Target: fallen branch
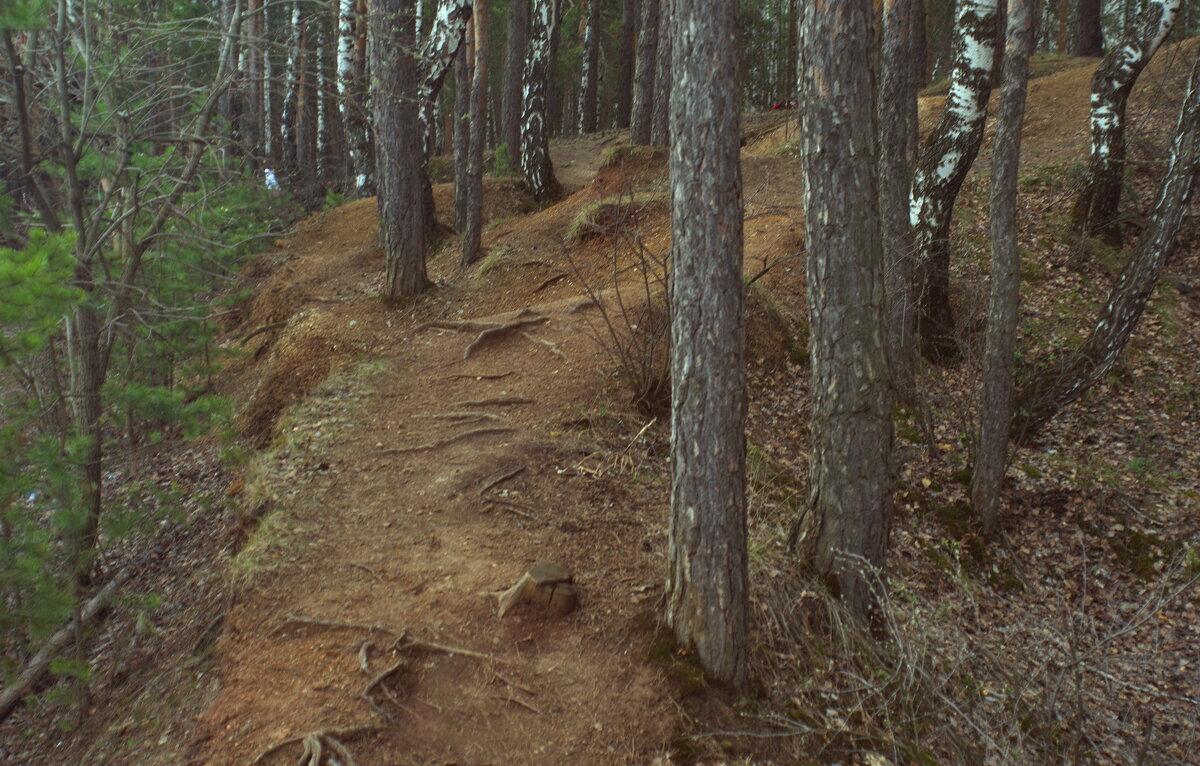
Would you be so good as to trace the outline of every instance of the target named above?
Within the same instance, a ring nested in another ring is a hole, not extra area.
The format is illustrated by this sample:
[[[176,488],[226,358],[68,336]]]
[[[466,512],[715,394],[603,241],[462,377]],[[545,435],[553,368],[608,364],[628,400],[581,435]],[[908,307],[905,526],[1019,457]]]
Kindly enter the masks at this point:
[[[568,276],[568,274],[564,272],[560,272],[546,279],[531,291],[531,294],[537,293],[554,283]]]
[[[489,504],[493,504],[501,507],[502,509],[536,522],[541,523],[541,519],[525,506],[496,498],[487,498],[485,502]]]
[[[512,469],[507,469],[502,473],[486,481],[479,491],[479,494],[482,496],[489,490],[503,482],[515,477],[526,470],[526,466],[519,466]]]
[[[396,630],[381,623],[369,624],[344,622],[304,616],[288,612],[275,632],[281,632],[288,624],[296,624],[335,628],[362,630],[369,632],[383,632],[395,636],[403,636],[405,632]]]
[[[498,695],[493,698],[513,703],[541,716],[542,712],[535,707],[513,696],[502,695]]]
[[[551,351],[565,359],[568,359],[567,355],[553,342],[535,337],[524,332],[521,334],[530,341],[540,343],[547,346]]]
[[[530,317],[491,327],[480,332],[474,341],[464,351],[463,360],[468,359],[480,347],[485,343],[526,326],[547,322],[547,317]]]
[[[411,415],[415,419],[463,420],[481,419],[500,420],[499,416],[490,413],[470,412],[451,412],[447,413],[423,414]]]
[[[512,396],[506,397],[497,397],[475,400],[469,400],[457,402],[449,406],[456,407],[493,406],[503,406],[527,404],[533,404],[534,400],[522,397]]]
[[[449,379],[462,379],[485,380],[496,380],[505,378],[515,374],[515,370],[497,374],[457,374],[446,376]]]
[[[508,427],[488,427],[475,429],[462,433],[440,441],[410,447],[396,448],[390,448],[377,451],[377,454],[392,455],[437,449],[468,438],[479,436],[511,432],[516,429]]]

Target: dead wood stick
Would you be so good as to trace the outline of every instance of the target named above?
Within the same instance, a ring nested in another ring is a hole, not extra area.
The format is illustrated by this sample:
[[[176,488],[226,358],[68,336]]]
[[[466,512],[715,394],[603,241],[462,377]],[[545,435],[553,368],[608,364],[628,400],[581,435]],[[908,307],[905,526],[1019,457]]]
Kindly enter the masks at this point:
[[[515,477],[526,470],[526,466],[519,466],[513,469],[508,470],[490,479],[480,488],[479,493],[482,496],[489,490],[503,482]]]
[[[534,403],[534,400],[522,397],[512,396],[505,397],[497,397],[474,400],[467,400],[454,403],[449,406],[456,407],[489,406],[501,406],[530,404]]]
[[[501,325],[501,323],[495,322],[461,321],[438,320],[424,323],[414,328],[413,332],[418,333],[430,329],[441,329],[458,331],[463,332],[478,332]]]
[[[531,293],[535,293],[539,292],[555,282],[568,276],[567,272],[560,272],[546,279],[531,291]]]
[[[548,317],[530,317],[517,320],[486,329],[480,332],[474,341],[464,350],[463,360],[469,359],[473,352],[489,340],[494,339],[517,330],[523,327],[548,321]]]
[[[388,633],[394,636],[403,636],[405,632],[396,630],[381,623],[370,624],[354,623],[338,621],[309,617],[292,613],[287,613],[276,632],[280,631],[289,624],[298,624],[324,627],[363,630],[370,632],[381,632]]]
[[[565,359],[568,359],[567,355],[553,342],[535,337],[527,333],[523,332],[521,334],[530,341],[545,345],[554,353]]]
[[[502,664],[507,664],[507,661],[497,657],[471,650],[423,640],[410,638],[407,643],[411,646],[426,649],[432,651],[438,651],[449,654],[457,654],[484,660],[487,660]]]
[[[415,419],[435,419],[458,420],[480,419],[497,420],[501,419],[496,414],[476,412],[467,412],[455,412],[428,414],[418,414],[409,416]]]
[[[372,641],[364,641],[360,647],[358,657],[361,670],[365,673],[369,675],[370,673],[369,652],[373,645]]]
[[[239,342],[243,344],[260,334],[286,326],[288,324],[288,320],[284,320],[262,326],[252,331],[241,338]]]
[[[375,570],[367,565],[355,562],[351,562],[348,566],[355,568],[361,569],[375,578],[380,584],[384,584],[385,582],[384,578]]]
[[[403,668],[405,663],[404,659],[400,659],[375,675],[367,684],[364,688],[361,694],[365,696],[369,696],[375,687],[383,681]]]
[[[493,698],[513,703],[541,716],[542,712],[535,707],[513,696],[502,695],[498,695]]]
[[[541,523],[541,519],[531,511],[525,510],[526,506],[522,506],[518,504],[494,498],[487,498],[485,503],[496,505],[516,515]]]
[[[515,370],[497,374],[457,374],[446,376],[449,379],[469,379],[496,380],[505,378],[515,374]]]
[[[485,427],[471,430],[440,441],[408,447],[377,450],[376,454],[392,455],[437,449],[462,440],[478,436],[512,432],[515,428],[505,427]]]
[[[251,766],[261,762],[270,755],[294,743],[303,742],[310,736],[325,738],[333,736],[344,737],[371,731],[378,731],[380,727],[374,724],[368,724],[337,729],[331,728],[318,730],[283,740],[265,749],[251,762]]]
[[[522,691],[531,696],[537,696],[535,691],[533,690],[518,684],[501,674],[493,671],[493,676],[497,679],[503,682],[509,686],[518,690]]]

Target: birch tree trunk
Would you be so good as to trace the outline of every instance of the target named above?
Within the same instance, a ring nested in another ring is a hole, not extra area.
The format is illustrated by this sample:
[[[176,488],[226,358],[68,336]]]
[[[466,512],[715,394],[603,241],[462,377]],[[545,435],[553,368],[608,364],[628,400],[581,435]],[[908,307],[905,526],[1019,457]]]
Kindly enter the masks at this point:
[[[739,152],[741,99],[737,47],[729,44],[737,29],[737,5],[726,0],[694,0],[680,4],[672,24],[674,69],[679,75],[671,106],[673,144],[670,159],[672,195],[672,477],[667,590],[667,621],[680,645],[695,652],[704,670],[717,680],[742,688],[748,681],[747,656],[748,588],[746,538],[745,461],[744,287],[742,281],[743,202]]]
[[[300,82],[301,74],[303,25],[301,0],[296,0],[292,3],[286,70],[285,74],[286,84],[281,121],[282,125],[281,146],[281,175],[287,179],[288,187],[295,189],[302,177],[298,172],[298,154],[299,146],[297,137]]]
[[[797,523],[794,538],[816,573],[838,593],[852,614],[865,620],[876,620],[877,588],[882,588],[893,495],[891,385],[886,347],[884,266],[879,220],[874,93],[870,64],[874,49],[872,9],[869,0],[829,0],[822,9],[803,3],[799,20],[799,132],[806,184],[805,201],[812,379],[812,455],[809,505]]]
[[[672,86],[672,36],[669,32],[671,0],[659,0],[660,30],[659,34],[651,143],[656,146],[667,146],[670,141],[669,118],[669,109]]]
[[[466,268],[479,258],[483,211],[483,153],[487,123],[487,0],[474,0],[473,26],[474,40],[473,72],[470,95],[470,120],[459,127],[469,129],[469,140],[466,182],[467,187],[465,224],[461,260],[461,267]]]
[[[913,66],[913,41],[914,6],[922,0],[884,0],[882,12],[882,37],[878,104],[880,209],[882,241],[887,267],[887,283],[890,324],[889,337],[893,375],[898,391],[908,399],[913,393],[913,364],[915,356],[915,294],[913,289],[914,261],[913,239],[909,213],[909,193],[911,181],[910,148],[917,138],[909,133],[916,127],[917,91]]]
[[[1177,238],[1200,167],[1200,57],[1191,70],[1187,94],[1182,104],[1168,167],[1146,228],[1134,252],[1114,285],[1091,333],[1082,346],[1041,371],[1021,389],[1016,398],[1011,434],[1017,443],[1025,443],[1062,409],[1074,402],[1109,372],[1132,333],[1160,277],[1168,255]]]
[[[523,80],[524,101],[522,118],[521,165],[526,184],[536,200],[547,201],[557,198],[562,191],[554,173],[549,152],[549,139],[547,117],[547,96],[550,80],[553,76],[552,42],[561,18],[561,0],[535,0],[532,18],[529,52],[526,59]]]
[[[922,353],[935,362],[953,358],[957,353],[949,291],[950,242],[949,237],[954,203],[982,141],[991,86],[997,4],[996,0],[961,0],[956,10],[954,64],[944,116],[926,144],[915,169],[910,204],[910,214],[916,257],[916,324]]]
[[[584,32],[582,48],[580,98],[580,133],[585,134],[594,133],[598,125],[598,86],[600,43],[601,0],[589,0],[587,19]]]
[[[419,72],[421,120],[426,132],[438,118],[436,107],[438,95],[451,66],[455,64],[465,41],[466,32],[472,17],[472,6],[470,0],[442,0],[438,4],[435,18],[429,33],[422,46],[421,60],[423,69]],[[438,229],[434,208],[432,188],[427,168],[428,156],[422,151],[421,172],[425,213],[425,227],[427,236],[432,236]],[[451,125],[458,115],[456,111],[451,116]],[[453,135],[457,136],[459,132],[455,126]],[[456,223],[458,210],[456,197]],[[461,225],[455,227],[461,231]],[[466,88],[459,88],[461,93]]]
[[[638,40],[631,123],[631,142],[636,145],[649,145],[651,140],[656,79],[655,74],[659,32],[659,17],[660,3],[656,0],[642,0],[640,12],[641,16]]]
[[[411,52],[415,49],[414,0],[371,0],[370,29],[372,106],[378,144],[376,154],[380,231],[385,251],[386,269],[386,295],[393,298],[421,293],[430,286],[425,267],[426,250],[425,207],[422,180],[423,147],[418,110],[418,67]]]
[[[500,141],[506,145],[510,156],[515,159],[520,147],[522,100],[522,74],[528,45],[530,18],[530,7],[529,0],[514,0],[509,5],[508,14],[505,67],[502,88],[502,102],[501,135]]]
[[[983,373],[984,388],[980,412],[980,425],[971,482],[972,506],[981,523],[985,537],[992,538],[998,529],[998,510],[1001,487],[1007,464],[1008,437],[1012,406],[1014,340],[1018,322],[1020,275],[1016,214],[1021,131],[1025,107],[1030,55],[1033,48],[1035,4],[1041,0],[1008,0],[1008,23],[1003,80],[995,129],[989,214],[992,249],[992,265]]]
[[[1089,235],[1101,235],[1109,244],[1120,246],[1122,239],[1119,221],[1119,206],[1124,175],[1126,111],[1129,96],[1138,77],[1172,29],[1181,7],[1181,0],[1149,0],[1136,22],[1128,28],[1123,38],[1102,61],[1092,78],[1091,101],[1091,152],[1085,186],[1074,204],[1073,217],[1077,228]]]

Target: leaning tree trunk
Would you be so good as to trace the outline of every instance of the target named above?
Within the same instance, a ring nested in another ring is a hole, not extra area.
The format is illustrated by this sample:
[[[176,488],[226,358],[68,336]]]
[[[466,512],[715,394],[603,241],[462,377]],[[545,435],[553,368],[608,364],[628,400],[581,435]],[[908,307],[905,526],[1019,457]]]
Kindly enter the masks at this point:
[[[554,174],[549,152],[547,95],[553,71],[552,42],[561,17],[561,0],[535,0],[531,26],[530,45],[523,76],[524,108],[522,118],[521,165],[526,184],[536,200],[547,201],[557,198],[562,190]]]
[[[673,69],[681,75],[670,104],[673,142],[670,161],[672,196],[672,475],[666,618],[681,646],[694,652],[705,671],[718,680],[742,688],[748,681],[747,657],[748,587],[746,540],[745,457],[744,289],[742,279],[743,201],[739,158],[741,94],[738,88],[738,47],[728,44],[737,32],[737,5],[726,0],[696,0],[681,4],[669,27],[675,39]]]
[[[418,110],[418,82],[417,63],[411,52],[415,48],[414,0],[372,0],[370,17],[371,79],[373,117],[378,144],[376,154],[380,231],[386,253],[386,296],[396,297],[421,293],[430,286],[425,267],[426,244],[425,218],[422,178],[423,149]]]
[[[614,104],[614,127],[618,129],[628,128],[630,123],[632,100],[632,90],[635,56],[635,47],[637,12],[637,0],[623,0],[620,33],[620,45],[618,56]]]
[[[1085,186],[1074,204],[1073,217],[1077,228],[1089,235],[1101,235],[1109,244],[1120,246],[1122,240],[1118,212],[1124,175],[1126,108],[1129,96],[1138,77],[1172,29],[1181,5],[1181,0],[1150,0],[1136,22],[1128,28],[1121,43],[1115,46],[1100,64],[1092,78],[1091,113],[1091,152]]]
[[[955,61],[943,118],[925,145],[914,174],[910,206],[916,261],[916,325],[922,353],[934,361],[944,361],[956,355],[949,287],[950,247],[949,237],[954,203],[982,141],[990,92],[994,49],[997,0],[961,0],[957,8],[954,51]]]
[[[914,268],[912,229],[909,216],[909,195],[911,172],[909,148],[916,138],[909,133],[916,127],[917,89],[912,65],[914,6],[922,0],[885,0],[883,7],[878,108],[880,200],[882,243],[887,263],[887,282],[890,323],[889,344],[892,354],[892,369],[897,388],[903,397],[910,398],[913,392],[913,364],[915,356],[915,324],[913,280]]]
[[[505,67],[502,86],[502,109],[500,142],[506,145],[510,158],[515,158],[520,146],[522,79],[523,67],[528,44],[530,17],[530,0],[515,0],[509,4],[508,13]]]
[[[800,7],[799,132],[806,182],[805,203],[807,266],[809,292],[812,417],[811,493],[808,507],[797,523],[795,538],[817,575],[834,588],[854,616],[875,621],[878,586],[882,588],[892,505],[892,397],[886,345],[884,267],[879,225],[875,121],[871,67],[874,48],[872,9],[870,0],[828,0],[820,11],[808,3]]]
[[[671,75],[672,45],[669,31],[671,0],[657,0],[660,5],[660,29],[656,70],[656,80],[654,96],[654,109],[651,141],[654,146],[667,146],[670,140],[669,121],[670,96],[672,89]]]
[[[422,69],[419,78],[419,99],[423,136],[438,118],[436,106],[437,98],[449,70],[458,58],[458,53],[465,41],[466,31],[472,17],[471,0],[441,0],[438,5],[435,20],[421,48]],[[423,150],[421,164],[421,175],[425,205],[425,225],[427,236],[432,237],[439,227],[435,214],[432,187],[428,172],[428,156]],[[456,206],[456,227],[458,222]]]
[[[1019,443],[1026,443],[1058,412],[1075,401],[1105,376],[1112,367],[1131,335],[1158,281],[1188,209],[1189,198],[1200,168],[1200,58],[1196,59],[1190,76],[1188,90],[1181,109],[1168,168],[1145,230],[1136,249],[1117,280],[1093,330],[1081,347],[1041,370],[1017,395],[1011,435]]]
[[[642,0],[640,26],[638,41],[631,123],[631,142],[636,145],[650,145],[653,123],[656,59],[657,49],[659,42],[659,15],[660,5],[657,0]]]
[[[583,36],[582,47],[579,117],[580,133],[587,134],[594,132],[598,124],[598,88],[600,41],[601,0],[589,0],[588,13]]]
[[[473,21],[474,43],[472,75],[470,98],[470,120],[458,127],[469,131],[468,155],[466,171],[466,205],[461,260],[461,266],[465,268],[476,261],[479,256],[483,216],[483,152],[487,122],[486,108],[487,104],[487,0],[475,0]]]
[[[1020,266],[1017,241],[1016,210],[1021,127],[1025,108],[1030,55],[1033,47],[1033,4],[1041,0],[1008,0],[1008,24],[1003,81],[995,130],[989,215],[992,246],[992,267],[983,374],[984,387],[971,488],[972,506],[981,523],[985,537],[991,538],[997,530],[1000,490],[1007,463],[1008,435],[1012,404],[1014,339],[1018,321]]]

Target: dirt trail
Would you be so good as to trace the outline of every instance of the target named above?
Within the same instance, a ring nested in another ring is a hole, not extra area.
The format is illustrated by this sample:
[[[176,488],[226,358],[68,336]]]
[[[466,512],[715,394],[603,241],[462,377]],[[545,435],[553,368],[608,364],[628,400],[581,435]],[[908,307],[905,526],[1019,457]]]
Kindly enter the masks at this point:
[[[571,296],[525,306],[521,275],[505,286],[479,286],[468,277],[440,288],[418,311],[385,308],[371,294],[379,265],[369,222],[374,206],[366,201],[320,215],[306,230],[283,243],[287,259],[270,278],[243,324],[250,329],[286,321],[285,328],[261,332],[240,384],[252,402],[299,401],[286,384],[335,370],[282,422],[276,405],[242,423],[274,438],[267,467],[247,491],[273,508],[243,554],[244,586],[227,620],[219,647],[221,691],[197,724],[192,764],[246,764],[269,746],[316,730],[374,727],[340,737],[360,763],[646,763],[665,751],[677,725],[665,678],[647,659],[661,586],[662,486],[606,480],[586,426],[587,402],[601,400],[605,381],[584,322],[590,309]],[[524,604],[499,620],[496,596],[538,560],[570,567],[581,590],[581,607],[564,618]],[[472,305],[495,307],[497,288],[508,295],[506,311],[472,318]],[[302,748],[298,742],[269,755],[264,763],[293,763]],[[288,614],[361,626],[357,628],[288,623]],[[371,690],[374,704],[360,696],[373,675],[397,665],[395,672]],[[415,316],[422,311],[449,315],[430,324]],[[524,324],[480,337],[481,331],[516,321]],[[380,358],[365,365],[345,362],[353,356]],[[390,625],[395,635],[366,627]]]

